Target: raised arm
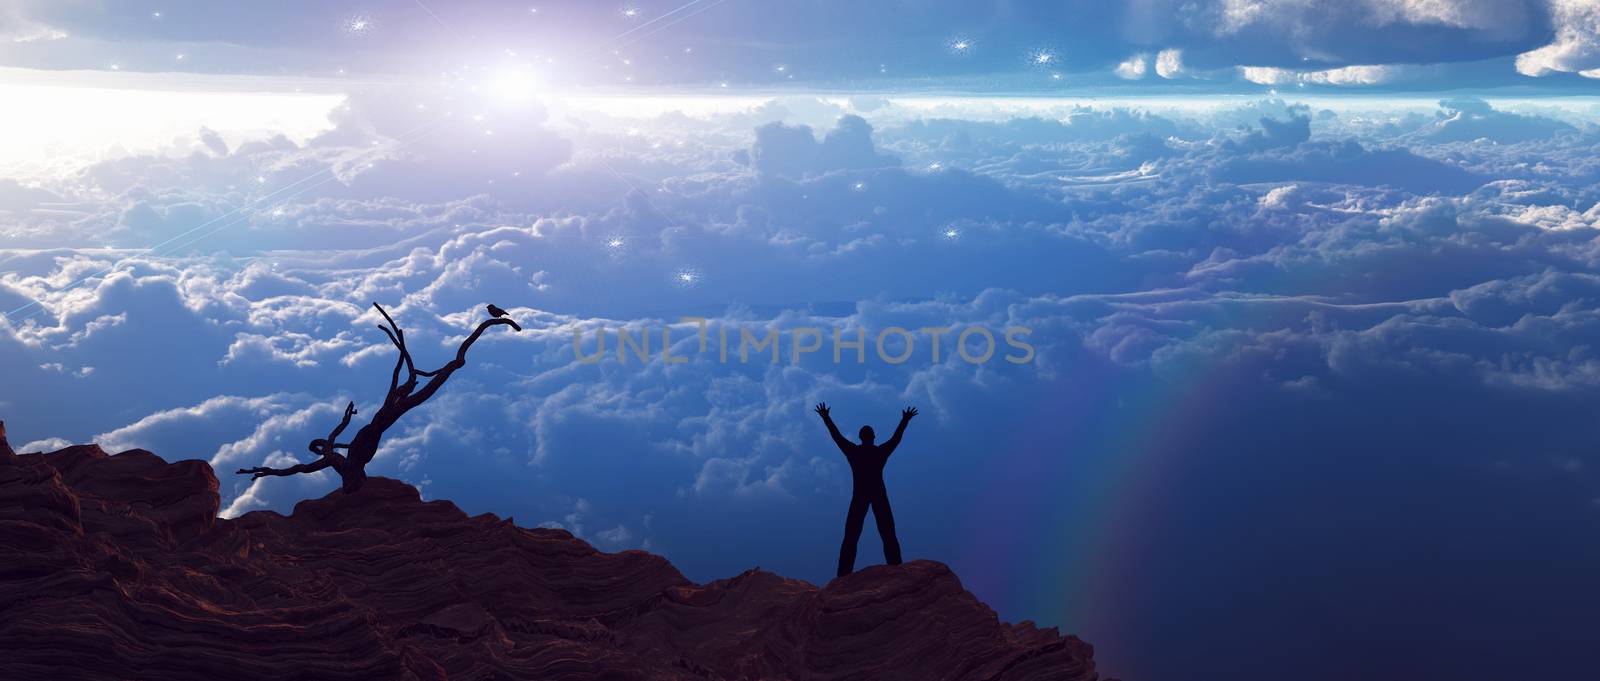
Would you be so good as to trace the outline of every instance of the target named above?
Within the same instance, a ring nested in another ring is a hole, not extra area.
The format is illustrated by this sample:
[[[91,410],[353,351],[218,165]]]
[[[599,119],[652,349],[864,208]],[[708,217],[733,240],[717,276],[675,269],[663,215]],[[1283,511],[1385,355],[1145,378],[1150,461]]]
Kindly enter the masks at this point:
[[[882,445],[886,457],[893,452],[901,441],[904,432],[911,419],[918,414],[918,410],[914,407],[907,407],[902,413],[902,417],[895,431],[889,440]]]
[[[819,403],[815,406],[814,410],[823,420],[827,428],[832,439],[842,452],[848,453],[854,448],[854,444],[844,438],[831,418],[829,407],[824,403]]]

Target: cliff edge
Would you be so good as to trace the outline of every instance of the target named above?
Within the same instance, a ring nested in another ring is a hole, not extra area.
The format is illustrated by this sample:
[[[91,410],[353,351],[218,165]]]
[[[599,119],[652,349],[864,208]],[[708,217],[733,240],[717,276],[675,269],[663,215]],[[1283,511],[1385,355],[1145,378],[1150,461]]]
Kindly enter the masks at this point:
[[[422,501],[415,487],[376,477],[355,495],[339,492],[297,504],[291,516],[262,511],[220,520],[217,478],[204,461],[167,462],[141,449],[110,455],[91,444],[44,454],[15,454],[0,423],[0,662],[7,678],[65,679],[422,680],[511,679],[637,681],[705,679],[1095,681],[1091,645],[1049,629],[1002,623],[946,566],[929,560],[869,568],[821,587],[758,570],[701,585],[690,582],[662,557],[639,551],[603,553],[562,530],[520,528],[491,514],[468,516],[448,501]]]

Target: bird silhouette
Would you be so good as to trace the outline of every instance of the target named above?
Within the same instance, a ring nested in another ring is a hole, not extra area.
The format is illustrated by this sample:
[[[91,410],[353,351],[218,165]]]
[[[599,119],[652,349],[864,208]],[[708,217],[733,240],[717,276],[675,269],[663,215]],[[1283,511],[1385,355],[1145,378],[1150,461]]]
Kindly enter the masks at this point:
[[[507,315],[506,311],[493,304],[488,304],[487,309],[490,316],[496,318],[500,318]]]

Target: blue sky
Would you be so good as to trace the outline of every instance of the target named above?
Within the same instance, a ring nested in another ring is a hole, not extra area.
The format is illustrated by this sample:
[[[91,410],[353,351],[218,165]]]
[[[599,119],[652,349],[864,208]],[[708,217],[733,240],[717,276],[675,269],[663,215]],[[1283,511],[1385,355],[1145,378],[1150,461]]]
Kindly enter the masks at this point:
[[[189,2],[136,3],[83,0],[19,0],[0,15],[0,62],[35,68],[243,74],[426,77],[455,62],[522,61],[541,67],[552,82],[580,86],[772,86],[810,83],[855,88],[908,87],[1037,90],[1139,84],[1150,88],[1225,89],[1237,84],[1437,88],[1532,85],[1550,89],[1585,88],[1583,72],[1600,68],[1597,10],[1584,0],[1363,0],[1335,4],[1302,0],[1161,0],[1028,2],[747,2],[743,0],[517,3],[495,1],[351,3],[298,0],[268,4]]]
[[[209,461],[220,471],[301,460],[345,404],[378,400],[392,355],[369,303],[393,310],[424,364],[440,362],[489,301],[511,310],[528,331],[487,337],[442,394],[395,429],[371,469],[478,512],[567,528],[605,550],[648,548],[704,581],[758,566],[821,583],[830,576],[849,492],[849,472],[808,407],[826,399],[847,433],[866,423],[885,433],[904,404],[922,408],[887,475],[906,556],[945,561],[1006,619],[1032,619],[1093,641],[1108,673],[1132,679],[1192,678],[1196,668],[1246,679],[1577,677],[1596,666],[1600,507],[1593,413],[1600,407],[1600,197],[1597,3],[1426,0],[1028,3],[445,3],[18,2],[0,9],[1,100],[0,172],[0,410],[15,444],[41,449],[84,440]],[[922,331],[912,361],[832,364],[830,352],[743,364],[696,352],[691,314],[726,329],[1031,328],[1032,363],[932,361]],[[686,363],[573,362],[572,334],[670,326]],[[337,487],[326,475],[250,481],[221,475],[224,513],[279,510]],[[869,522],[861,561],[880,555]]]

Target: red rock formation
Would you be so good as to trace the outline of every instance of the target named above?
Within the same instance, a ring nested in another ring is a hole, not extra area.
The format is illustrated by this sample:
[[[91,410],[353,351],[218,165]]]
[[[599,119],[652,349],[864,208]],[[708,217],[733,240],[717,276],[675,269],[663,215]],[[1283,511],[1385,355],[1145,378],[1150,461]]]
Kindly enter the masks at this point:
[[[336,493],[298,504],[290,516],[258,511],[233,520],[217,519],[217,481],[204,461],[167,462],[141,449],[110,456],[92,445],[47,454],[13,454],[0,427],[0,677],[8,679],[383,679],[697,680],[712,679],[1095,680],[1091,646],[1048,629],[1004,624],[943,565],[929,561],[865,569],[822,588],[757,570],[703,585],[692,584],[661,557],[639,551],[605,554],[561,530],[519,528],[490,514],[469,517],[448,501],[422,502],[414,487],[377,477],[355,494]]]

